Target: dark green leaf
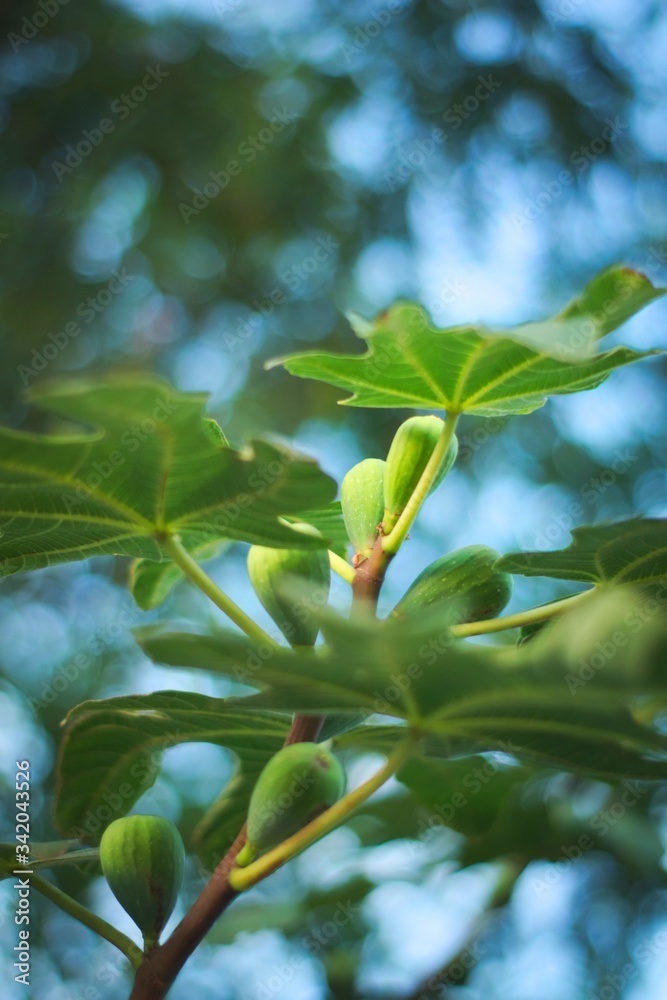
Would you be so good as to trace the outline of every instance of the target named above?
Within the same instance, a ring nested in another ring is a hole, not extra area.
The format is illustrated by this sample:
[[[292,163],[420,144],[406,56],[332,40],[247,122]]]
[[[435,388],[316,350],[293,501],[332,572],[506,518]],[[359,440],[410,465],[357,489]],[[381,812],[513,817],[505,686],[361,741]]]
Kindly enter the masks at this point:
[[[55,815],[57,826],[65,835],[96,843],[110,820],[127,813],[143,793],[152,786],[159,772],[162,752],[169,747],[185,742],[207,742],[230,749],[239,759],[246,774],[258,774],[266,762],[282,745],[289,726],[288,718],[229,705],[227,701],[194,694],[167,691],[146,695],[122,697],[82,703],[67,716],[59,760]]]
[[[447,629],[437,631],[432,619],[411,623],[347,621],[331,613],[322,615],[322,629],[329,646],[310,656],[278,648],[263,658],[250,641],[228,632],[211,636],[171,633],[159,627],[140,630],[139,640],[146,652],[160,663],[201,668],[242,680],[264,692],[242,702],[249,706],[306,712],[367,711],[400,718],[421,732],[444,741],[445,752],[455,755],[501,750],[526,761],[603,777],[631,776],[656,779],[667,775],[667,738],[642,723],[632,707],[640,696],[665,693],[665,664],[660,637],[652,663],[638,656],[630,635],[601,672],[592,671],[596,683],[578,682],[579,659],[588,648],[567,651],[565,638],[583,633],[597,604],[604,625],[608,610],[604,598],[596,595],[587,604],[563,617],[561,633],[554,628],[522,647],[492,648],[452,641]],[[381,749],[401,733],[367,726],[360,733],[369,748]],[[358,729],[341,737],[343,745],[358,735]]]
[[[531,772],[522,767],[504,767],[479,755],[445,762],[422,757],[411,758],[397,773],[397,779],[408,787],[413,795],[433,811],[444,825],[464,835],[477,836],[486,832],[496,820],[503,801],[509,796],[516,786],[524,783]]]
[[[230,449],[204,416],[205,395],[181,393],[155,377],[126,381],[111,379],[98,382],[75,381],[51,384],[32,392],[32,398],[67,420],[97,428],[86,433],[44,436],[6,430],[0,430],[0,576],[96,555],[111,554],[161,560],[160,538],[166,533],[178,534],[189,550],[224,537],[267,545],[301,547],[318,542],[292,530],[283,517],[331,502],[336,486],[312,461],[277,445],[255,441],[249,451],[239,452]]]
[[[527,576],[544,576],[593,583],[637,583],[667,577],[667,519],[650,519],[634,518],[627,520],[572,529],[572,542],[567,548],[550,552],[541,551],[512,553],[501,558],[496,566],[506,571]]]

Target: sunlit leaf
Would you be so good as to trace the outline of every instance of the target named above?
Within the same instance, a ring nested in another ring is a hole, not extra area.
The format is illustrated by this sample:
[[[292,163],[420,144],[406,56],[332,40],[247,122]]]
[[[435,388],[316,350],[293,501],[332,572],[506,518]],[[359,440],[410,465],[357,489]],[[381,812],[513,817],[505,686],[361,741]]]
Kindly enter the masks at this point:
[[[602,273],[557,316],[549,320],[501,330],[473,324],[441,329],[434,326],[421,306],[403,301],[380,313],[372,322],[351,318],[356,334],[369,345],[365,355],[341,355],[310,351],[274,360],[271,365],[281,364],[294,375],[326,382],[353,394],[342,402],[353,406],[443,409],[451,413],[477,413],[484,416],[527,413],[543,405],[549,396],[591,389],[603,382],[612,371],[658,351],[639,352],[622,346],[597,354],[597,341],[666,291],[654,287],[646,277],[623,267],[613,267]]]

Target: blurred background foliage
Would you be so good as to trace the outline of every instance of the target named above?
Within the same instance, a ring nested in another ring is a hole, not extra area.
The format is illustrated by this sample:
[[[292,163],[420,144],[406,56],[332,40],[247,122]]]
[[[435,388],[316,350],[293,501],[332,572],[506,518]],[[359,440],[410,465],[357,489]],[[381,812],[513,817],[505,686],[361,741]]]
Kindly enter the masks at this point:
[[[0,67],[0,329],[5,423],[43,429],[47,422],[25,404],[24,390],[53,375],[147,369],[212,395],[211,408],[235,444],[268,429],[314,455],[338,478],[363,455],[383,456],[402,414],[338,408],[334,390],[261,367],[272,356],[313,345],[358,350],[344,314],[353,309],[369,316],[398,297],[417,297],[443,325],[477,318],[505,324],[548,314],[605,264],[624,260],[663,284],[667,279],[666,8],[657,0],[439,0],[371,3],[250,0],[37,0],[4,7]],[[370,997],[544,998],[666,997],[665,789],[648,790],[601,834],[599,813],[622,792],[580,779],[535,775],[509,793],[504,782],[489,783],[487,833],[453,833],[399,784],[350,827],[333,835],[230,911],[174,988],[173,998]],[[561,547],[572,525],[636,513],[665,514],[665,362],[655,361],[618,372],[596,393],[558,400],[524,420],[462,422],[460,463],[427,507],[401,563],[387,583],[387,603],[398,597],[407,579],[444,550],[478,541],[498,547]],[[97,560],[5,581],[0,592],[3,815],[10,816],[15,758],[32,761],[34,838],[54,838],[50,811],[59,724],[69,707],[88,697],[179,687],[224,694],[226,683],[155,668],[134,647],[130,628],[144,619],[125,590],[126,564]],[[126,996],[125,973],[113,950],[39,900],[34,901],[33,995],[54,1000]],[[140,808],[171,816],[187,834],[232,772],[230,757],[213,747],[187,746],[170,751],[158,781]],[[58,882],[123,927],[124,917],[95,874],[58,869]],[[269,628],[243,577],[244,547],[236,545],[212,566],[213,576]],[[658,302],[613,338],[636,346],[665,346],[666,305]],[[182,587],[165,608],[170,615],[207,622],[212,611]],[[540,581],[517,585],[514,607],[558,595],[557,585]],[[493,859],[509,851],[517,884],[509,905]],[[14,946],[13,896],[3,887],[0,935]],[[582,835],[594,838],[580,859],[568,860]],[[493,915],[480,925],[478,911],[492,893]],[[372,765],[351,760],[352,781]],[[203,874],[192,867],[189,892],[195,893]],[[74,663],[80,651],[91,653],[85,668]],[[21,995],[5,974],[6,996]]]

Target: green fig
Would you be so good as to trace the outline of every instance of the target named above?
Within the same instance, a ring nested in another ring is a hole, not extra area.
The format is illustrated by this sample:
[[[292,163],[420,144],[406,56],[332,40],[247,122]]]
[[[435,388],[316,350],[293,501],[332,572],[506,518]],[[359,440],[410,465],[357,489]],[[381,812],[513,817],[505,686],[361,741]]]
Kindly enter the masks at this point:
[[[282,842],[336,802],[342,796],[345,786],[345,776],[339,761],[322,745],[305,742],[283,747],[271,758],[261,773],[251,795],[247,825],[247,843],[237,858],[237,864],[242,867],[250,862],[258,852],[267,850]]]
[[[413,493],[442,433],[445,421],[433,415],[408,418],[397,430],[388,453],[385,468],[383,530],[385,535],[390,533]],[[440,464],[429,494],[439,486],[454,463],[458,452],[458,440],[454,435]]]
[[[253,545],[249,550],[247,564],[250,581],[261,603],[293,647],[312,647],[315,643],[319,629],[308,603],[293,592],[300,587],[307,588],[308,596],[322,606],[328,598],[330,582],[330,567],[327,549],[279,549]],[[305,534],[320,536],[316,529],[306,524],[292,525]]]
[[[384,489],[385,461],[369,458],[355,465],[345,476],[341,484],[341,503],[343,516],[348,536],[354,548],[355,556],[353,561],[355,565],[369,557],[378,534],[384,511]]]
[[[115,820],[106,829],[100,842],[100,859],[104,875],[114,895],[142,932],[146,949],[157,943],[159,936],[174,908],[182,882],[184,863],[184,846],[179,832],[169,820],[151,815],[133,815]]]
[[[493,567],[501,555],[492,549],[479,545],[473,545],[456,550],[431,563],[415,580],[393,610],[392,615],[399,618],[417,615],[425,609],[441,606],[454,610],[454,621],[477,621],[497,616],[507,604],[512,594],[512,576]]]

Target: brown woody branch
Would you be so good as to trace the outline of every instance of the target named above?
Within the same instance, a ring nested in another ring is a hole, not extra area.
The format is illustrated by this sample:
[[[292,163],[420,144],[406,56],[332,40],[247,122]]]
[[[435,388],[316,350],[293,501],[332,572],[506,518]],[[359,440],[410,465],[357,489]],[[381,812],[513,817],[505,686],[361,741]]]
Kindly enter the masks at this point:
[[[149,953],[137,972],[130,1000],[163,1000],[181,969],[215,923],[237,895],[230,885],[229,876],[235,865],[236,857],[247,841],[245,824],[230,848],[217,866],[211,878],[189,910],[167,940]],[[375,614],[379,594],[391,556],[384,552],[379,538],[370,557],[356,569],[353,586],[353,615]],[[316,740],[324,720],[323,716],[295,714],[285,745]]]
[[[229,874],[235,865],[236,857],[246,842],[246,829],[245,824],[232,845],[218,865],[209,881],[184,917],[164,944],[157,946],[147,956],[137,973],[130,1000],[163,1000],[184,964],[237,894],[229,885]],[[296,714],[284,744],[317,740],[323,721],[323,716],[309,716]]]

